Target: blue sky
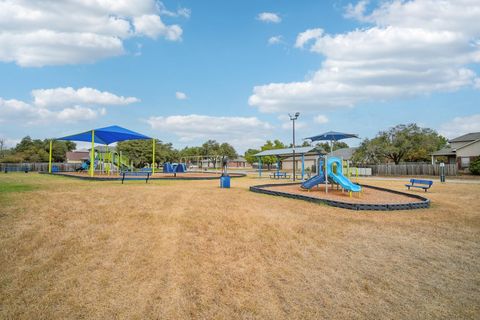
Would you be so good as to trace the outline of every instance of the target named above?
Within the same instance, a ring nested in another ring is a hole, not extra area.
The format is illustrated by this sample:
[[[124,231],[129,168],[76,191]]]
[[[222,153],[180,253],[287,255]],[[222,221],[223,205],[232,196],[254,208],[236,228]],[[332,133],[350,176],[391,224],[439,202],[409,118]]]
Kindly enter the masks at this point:
[[[257,147],[268,138],[291,142],[291,127],[286,114],[300,111],[297,136],[301,138],[331,130],[358,133],[362,138],[372,137],[379,131],[400,123],[416,122],[435,129],[449,137],[480,130],[480,66],[480,10],[478,1],[471,0],[375,1],[156,1],[150,0],[128,1],[99,0],[94,6],[92,2],[0,1],[0,135],[10,146],[26,135],[38,138],[50,138],[115,124],[173,143],[177,147],[197,145],[210,138],[231,143],[240,151]]]

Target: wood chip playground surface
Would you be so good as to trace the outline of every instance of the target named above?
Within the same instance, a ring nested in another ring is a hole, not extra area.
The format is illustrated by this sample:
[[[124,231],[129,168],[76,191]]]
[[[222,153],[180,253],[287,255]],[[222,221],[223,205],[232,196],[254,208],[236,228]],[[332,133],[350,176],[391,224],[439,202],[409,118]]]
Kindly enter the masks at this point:
[[[181,181],[155,180],[150,182],[130,181],[122,185],[117,181],[94,181],[31,173],[7,173],[0,176],[0,319],[403,319],[480,319],[480,184],[435,183],[426,194],[419,189],[408,193],[425,196],[432,201],[429,209],[417,210],[381,211],[354,211],[293,199],[249,192],[250,186],[279,182],[249,177],[232,179],[232,189],[220,189],[218,180]],[[405,181],[359,179],[360,183],[406,192]]]
[[[404,195],[365,187],[360,194],[358,193],[353,193],[351,197],[349,193],[329,186],[328,193],[325,192],[325,186],[323,185],[307,190],[300,188],[300,184],[290,184],[288,185],[270,186],[264,189],[279,191],[294,194],[303,195],[320,199],[336,200],[339,201],[357,203],[376,203],[374,204],[392,203],[399,204],[413,202],[421,202],[421,199],[407,197]],[[424,194],[419,192],[415,192],[423,196],[428,196],[428,194]]]

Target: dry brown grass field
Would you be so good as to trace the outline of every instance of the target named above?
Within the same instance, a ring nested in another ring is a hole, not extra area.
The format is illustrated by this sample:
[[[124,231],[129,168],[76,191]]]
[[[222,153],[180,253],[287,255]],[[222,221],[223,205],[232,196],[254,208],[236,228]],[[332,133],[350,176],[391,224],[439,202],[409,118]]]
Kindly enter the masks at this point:
[[[30,174],[0,174],[0,319],[480,319],[480,184],[435,184],[427,195],[432,201],[431,209],[393,212],[357,212],[294,200],[248,192],[248,186],[268,182],[249,178],[233,179],[231,189],[219,189],[217,181],[173,181],[129,182],[122,185],[118,181],[96,182],[28,173]],[[403,182],[368,180],[368,184],[404,190]]]

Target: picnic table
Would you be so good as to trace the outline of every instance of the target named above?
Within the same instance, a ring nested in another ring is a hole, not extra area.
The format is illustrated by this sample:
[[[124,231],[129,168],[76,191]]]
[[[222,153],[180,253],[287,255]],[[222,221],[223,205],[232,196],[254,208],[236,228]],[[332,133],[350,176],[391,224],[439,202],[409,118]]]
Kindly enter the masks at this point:
[[[275,172],[272,174],[270,174],[270,178],[277,179],[289,179],[290,177],[291,176],[286,173],[288,172]]]

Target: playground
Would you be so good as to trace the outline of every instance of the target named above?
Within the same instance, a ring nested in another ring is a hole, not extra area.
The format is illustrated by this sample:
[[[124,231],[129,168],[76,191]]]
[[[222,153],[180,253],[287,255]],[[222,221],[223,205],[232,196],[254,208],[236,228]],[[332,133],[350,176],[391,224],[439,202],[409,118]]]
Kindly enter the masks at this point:
[[[420,204],[428,200],[421,195],[415,194],[414,195],[405,193],[399,191],[394,193],[384,189],[374,188],[362,185],[362,193],[355,196],[349,196],[349,193],[341,189],[332,188],[327,192],[325,192],[325,186],[323,185],[307,190],[302,188],[300,184],[270,184],[262,186],[257,186],[258,189],[272,192],[266,194],[270,194],[294,198],[296,198],[309,201],[314,201],[314,199],[325,200],[324,204],[333,205],[332,201],[342,205],[352,204],[354,205],[359,204],[368,205],[363,210],[389,210],[381,206],[390,205],[399,205],[399,209],[408,210],[408,206],[404,207],[400,205],[416,204]],[[354,207],[354,210],[359,210],[358,207]]]
[[[245,174],[226,172],[225,160],[222,172],[190,171],[184,163],[155,164],[155,139],[113,125],[58,139],[91,142],[89,161],[75,172],[59,171],[50,160],[47,173],[6,172],[0,176],[0,318],[28,319],[35,318],[147,318],[171,319],[216,318],[318,319],[427,318],[475,319],[480,313],[478,287],[480,240],[480,183],[435,183],[434,187],[426,180],[386,180],[361,177],[348,161],[307,147],[315,158],[314,174],[305,175],[303,148],[298,149],[302,162],[300,175],[287,172],[278,167],[274,171]],[[134,169],[120,154],[113,154],[108,146],[115,141],[139,138],[152,141],[152,166]],[[289,155],[290,150],[268,150],[264,154]],[[94,141],[105,144],[105,153],[95,146]]]
[[[255,176],[233,179],[231,189],[220,189],[217,181],[131,181],[122,185],[117,181],[95,181],[32,173],[9,173],[0,175],[0,312],[0,318],[28,319],[35,318],[159,318],[164,319],[221,318],[318,319],[427,318],[478,319],[480,301],[478,287],[480,240],[480,184],[437,184],[426,194],[432,202],[430,209],[390,211],[355,211],[293,199],[249,192],[250,187],[260,183]],[[390,181],[359,178],[359,183],[405,192],[404,181]],[[278,180],[265,178],[262,183],[278,183]],[[424,195],[423,190],[410,193]]]

